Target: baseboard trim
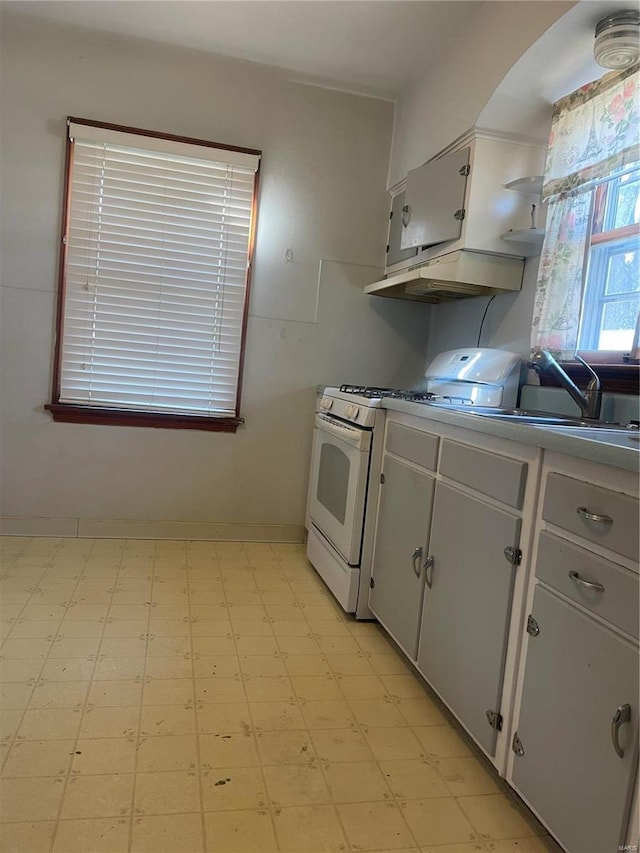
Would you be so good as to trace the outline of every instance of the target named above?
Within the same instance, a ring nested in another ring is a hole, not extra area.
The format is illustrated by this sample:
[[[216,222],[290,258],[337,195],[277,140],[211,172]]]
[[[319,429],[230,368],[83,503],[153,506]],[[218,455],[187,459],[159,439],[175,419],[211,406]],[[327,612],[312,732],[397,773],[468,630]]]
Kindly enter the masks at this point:
[[[92,538],[153,539],[274,542],[301,543],[305,540],[305,529],[303,524],[295,525],[251,524],[202,522],[73,518],[0,516],[0,535],[14,536]]]
[[[12,516],[0,516],[0,535],[13,536],[56,537],[78,537],[79,520],[76,518],[54,517]]]

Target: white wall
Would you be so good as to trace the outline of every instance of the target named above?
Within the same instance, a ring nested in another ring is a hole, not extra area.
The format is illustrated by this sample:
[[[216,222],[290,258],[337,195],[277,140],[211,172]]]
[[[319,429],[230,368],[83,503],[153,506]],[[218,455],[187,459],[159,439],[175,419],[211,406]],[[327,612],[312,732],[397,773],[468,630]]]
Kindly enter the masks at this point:
[[[526,0],[481,3],[465,25],[459,29],[437,67],[422,78],[398,101],[394,123],[393,145],[387,185],[392,187],[404,178],[409,171],[433,157],[462,134],[475,125],[483,108],[510,69],[532,44],[559,18],[573,6],[573,2]],[[537,74],[541,68],[533,67],[531,72]]]
[[[6,14],[1,31],[2,256],[1,303],[3,381],[1,403],[2,427],[1,515],[11,517],[4,530],[58,534],[159,535],[295,537],[301,535],[316,383],[345,382],[411,384],[421,375],[424,364],[429,306],[363,296],[362,286],[379,274],[372,266],[382,264],[387,222],[386,179],[393,109],[389,103],[290,82],[283,73],[251,64]],[[262,149],[264,153],[255,268],[246,357],[242,413],[247,423],[234,435],[198,432],[53,423],[42,407],[49,399],[65,125],[67,114]],[[293,250],[293,263],[285,263],[285,249]],[[172,524],[133,524],[145,520]],[[114,526],[113,518],[131,522]]]
[[[545,113],[541,106],[542,91],[551,69],[563,64],[562,51],[558,51],[557,39],[550,38],[554,24],[574,6],[574,2],[510,2],[483,3],[451,42],[448,57],[437,69],[418,81],[397,103],[388,184],[390,188],[405,177],[407,172],[431,158],[473,126],[529,135],[540,140],[547,139],[551,115],[550,102]],[[482,345],[513,350],[525,357],[529,354],[532,315],[539,255],[526,260],[522,291],[514,294],[500,294],[490,305],[483,328]],[[461,346],[475,346],[487,299],[475,298],[434,306],[431,313],[428,343],[428,359],[444,350]],[[510,80],[532,80],[519,101],[512,94]],[[572,33],[562,26],[563,42],[569,48]],[[529,50],[536,42],[539,48]]]
[[[476,346],[483,315],[486,308],[487,312],[483,326],[481,341],[482,346],[505,349],[519,354],[524,358],[529,357],[532,314],[539,256],[526,259],[523,285],[520,292],[500,294],[487,306],[489,297],[474,298],[433,306],[429,328],[428,351],[429,360],[443,350],[461,347]]]

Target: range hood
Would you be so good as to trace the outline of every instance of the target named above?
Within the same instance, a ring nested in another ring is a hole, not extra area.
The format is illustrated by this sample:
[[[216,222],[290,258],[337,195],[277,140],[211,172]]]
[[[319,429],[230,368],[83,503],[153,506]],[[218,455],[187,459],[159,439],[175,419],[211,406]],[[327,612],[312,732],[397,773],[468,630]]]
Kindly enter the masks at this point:
[[[364,290],[366,294],[431,302],[439,302],[509,291],[517,291],[521,288],[524,265],[523,259],[467,250],[460,250],[441,255],[423,264],[365,286]]]

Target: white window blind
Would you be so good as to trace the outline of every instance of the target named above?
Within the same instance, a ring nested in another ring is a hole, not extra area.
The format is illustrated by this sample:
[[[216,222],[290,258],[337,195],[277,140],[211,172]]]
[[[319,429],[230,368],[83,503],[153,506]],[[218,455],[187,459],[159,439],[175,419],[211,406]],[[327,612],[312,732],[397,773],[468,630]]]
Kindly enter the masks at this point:
[[[69,130],[72,145],[59,399],[61,403],[139,411],[228,417],[237,414],[237,397],[255,174],[260,160],[254,155],[71,124]]]

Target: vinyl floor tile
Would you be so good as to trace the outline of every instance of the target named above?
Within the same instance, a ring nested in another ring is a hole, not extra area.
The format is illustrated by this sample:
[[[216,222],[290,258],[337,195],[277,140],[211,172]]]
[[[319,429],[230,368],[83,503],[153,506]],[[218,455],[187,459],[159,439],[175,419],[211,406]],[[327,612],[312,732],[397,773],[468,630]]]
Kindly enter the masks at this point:
[[[388,853],[559,853],[559,849],[514,795],[504,795],[504,786],[375,622],[360,622],[340,610],[298,545],[231,542],[48,539],[0,538],[1,631],[0,666],[0,767],[0,853],[334,853],[354,851]]]
[[[524,837],[543,833],[539,825],[523,817],[523,808],[517,808],[513,802],[502,793],[495,793],[479,796],[461,797],[458,801],[463,811],[476,830],[482,837],[496,840],[503,839]]]
[[[202,797],[205,811],[224,811],[238,809],[245,810],[262,809],[268,807],[268,801],[264,777],[262,769],[258,767],[229,767],[204,770],[201,775]]]
[[[146,815],[193,812],[199,812],[201,808],[198,776],[193,772],[155,772],[153,773],[139,773],[136,777],[134,811],[135,815]]]
[[[51,841],[56,828],[56,823],[52,821],[36,822],[4,823],[0,830],[0,850],[5,853],[49,853],[51,846]]]
[[[199,739],[201,763],[205,769],[218,768],[255,766],[259,764],[258,753],[253,735],[245,732],[202,734]]]
[[[72,682],[74,681],[50,682],[43,681],[36,684],[30,697],[29,709],[82,708],[88,695],[90,685],[89,681]]]
[[[74,750],[75,740],[48,740],[46,741],[18,741],[14,744],[2,770],[2,776],[7,777],[53,777],[64,776],[68,770]]]
[[[280,732],[259,732],[256,738],[260,759],[263,765],[289,764],[309,764],[315,755],[313,744],[310,733],[304,730],[295,731],[291,730]]]
[[[22,740],[54,740],[76,737],[82,718],[81,710],[73,709],[35,709],[25,711],[21,726],[18,731],[18,738]]]
[[[343,851],[347,849],[345,837],[336,813],[332,806],[302,806],[304,807],[284,808],[276,811],[275,818],[275,824],[281,853],[299,853],[303,850],[307,853],[320,853],[320,851]]]
[[[72,750],[72,764],[71,771],[72,775],[119,774],[131,773],[135,770],[136,754],[136,738],[114,738],[78,739]]]
[[[71,819],[109,817],[123,817],[130,814],[134,778],[133,774],[109,774],[101,775],[73,776],[69,781],[62,806],[61,817]]]
[[[418,759],[406,759],[391,761],[381,761],[380,766],[394,797],[404,799],[418,799],[434,797],[449,797],[450,792],[447,786],[443,781],[436,768],[424,760]]]
[[[392,802],[377,803],[359,803],[339,805],[338,810],[348,838],[354,848],[358,850],[375,850],[405,847],[413,843],[413,836],[405,821],[402,813],[397,804]]]
[[[278,849],[270,815],[267,810],[247,811],[222,811],[205,813],[205,822],[206,848],[211,853],[248,853],[248,851],[260,851],[260,853],[275,853]],[[300,853],[302,848],[298,848],[295,853]],[[285,848],[280,847],[281,851]]]
[[[175,771],[192,771],[198,767],[196,735],[173,735],[171,736],[142,738],[138,743],[137,752],[137,771],[142,772]]]
[[[113,818],[62,820],[59,824],[52,853],[100,853],[124,853],[128,850],[129,834],[129,820],[124,818]]]
[[[374,761],[367,762],[349,762],[323,765],[323,770],[335,803],[348,803],[382,801],[391,799],[391,792],[378,763]]]
[[[437,845],[458,842],[467,842],[478,840],[478,836],[474,828],[457,803],[454,798],[433,798],[428,799],[405,801],[400,803],[401,810],[419,845]]]
[[[201,853],[204,849],[201,814],[188,814],[166,815],[134,818],[132,830],[132,840],[131,853],[187,853]]]
[[[305,806],[331,803],[331,796],[320,767],[313,765],[292,764],[264,767],[264,775],[270,800],[275,807],[298,806]]]

